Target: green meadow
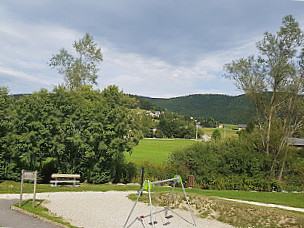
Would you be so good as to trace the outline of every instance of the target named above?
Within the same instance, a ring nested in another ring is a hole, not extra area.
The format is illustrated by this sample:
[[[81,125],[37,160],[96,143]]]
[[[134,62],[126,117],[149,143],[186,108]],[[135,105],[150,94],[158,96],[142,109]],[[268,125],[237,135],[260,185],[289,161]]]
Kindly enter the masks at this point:
[[[222,139],[227,138],[237,138],[238,136],[237,134],[238,130],[233,130],[237,128],[237,125],[233,125],[225,124],[226,128],[227,127],[226,129],[222,128],[202,128],[203,133],[211,137],[214,130],[218,129],[221,134]]]
[[[136,164],[139,164],[146,160],[147,160],[152,163],[158,164],[162,164],[164,162],[168,160],[168,156],[175,150],[186,146],[192,145],[197,142],[193,141],[195,140],[177,139],[144,139],[139,142],[139,143],[133,150],[132,154],[125,153],[126,159],[128,162],[132,162]]]

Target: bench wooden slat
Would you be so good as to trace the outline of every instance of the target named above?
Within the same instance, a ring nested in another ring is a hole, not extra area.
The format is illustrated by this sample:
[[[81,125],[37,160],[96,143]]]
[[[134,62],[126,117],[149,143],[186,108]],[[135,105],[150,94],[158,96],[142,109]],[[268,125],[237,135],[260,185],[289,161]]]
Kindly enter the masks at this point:
[[[79,179],[80,178],[80,174],[52,174],[51,178],[74,178]]]
[[[57,174],[55,173],[51,175],[52,179],[56,179],[49,182],[53,184],[52,186],[58,186],[59,183],[72,183],[74,187],[81,186],[76,183],[80,183],[80,181],[75,179],[80,179],[80,174]]]
[[[80,183],[80,181],[78,180],[51,180],[50,183]]]

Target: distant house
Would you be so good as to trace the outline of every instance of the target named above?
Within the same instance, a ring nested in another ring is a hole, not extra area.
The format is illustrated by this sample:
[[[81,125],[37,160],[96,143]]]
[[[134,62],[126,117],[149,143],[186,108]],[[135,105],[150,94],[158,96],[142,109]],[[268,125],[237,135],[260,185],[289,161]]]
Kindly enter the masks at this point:
[[[221,124],[217,127],[219,128],[223,128],[226,127],[222,124]]]
[[[160,117],[161,112],[160,111],[156,111],[154,114],[152,111],[147,110],[146,113],[146,115],[150,115],[152,117]]]
[[[247,124],[239,124],[237,125],[239,130],[242,130],[247,128]]]
[[[288,143],[289,146],[300,147],[304,147],[304,139],[302,138],[289,138]]]

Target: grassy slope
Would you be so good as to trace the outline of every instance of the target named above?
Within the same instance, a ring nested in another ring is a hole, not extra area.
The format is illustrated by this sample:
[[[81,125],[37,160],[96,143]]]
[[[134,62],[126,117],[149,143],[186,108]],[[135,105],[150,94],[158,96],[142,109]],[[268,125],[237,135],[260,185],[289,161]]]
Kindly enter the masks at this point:
[[[147,160],[152,163],[161,164],[168,159],[168,155],[172,153],[175,149],[191,145],[195,143],[196,142],[192,140],[176,139],[144,139],[140,141],[139,145],[134,148],[132,153],[130,157],[130,155],[126,153],[125,155],[127,160],[134,163],[139,164]]]

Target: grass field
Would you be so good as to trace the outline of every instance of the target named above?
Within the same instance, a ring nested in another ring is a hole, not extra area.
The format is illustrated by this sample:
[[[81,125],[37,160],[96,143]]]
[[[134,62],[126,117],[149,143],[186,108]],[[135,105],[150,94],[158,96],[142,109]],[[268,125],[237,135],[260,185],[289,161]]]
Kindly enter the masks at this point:
[[[145,160],[147,160],[152,163],[161,164],[165,161],[167,161],[169,154],[170,154],[176,149],[191,145],[192,145],[197,142],[193,141],[195,140],[175,139],[144,139],[140,141],[140,143],[133,150],[131,156],[127,153],[125,154],[127,161],[132,162],[136,164],[139,164]]]
[[[202,129],[204,133],[205,134],[211,137],[213,132],[214,132],[215,129],[218,129],[220,131],[222,139],[227,138],[236,138],[238,137],[237,132],[238,132],[237,130],[233,130],[233,126],[236,126],[234,125],[228,125],[230,126],[226,128],[228,129],[220,128],[202,128]]]

